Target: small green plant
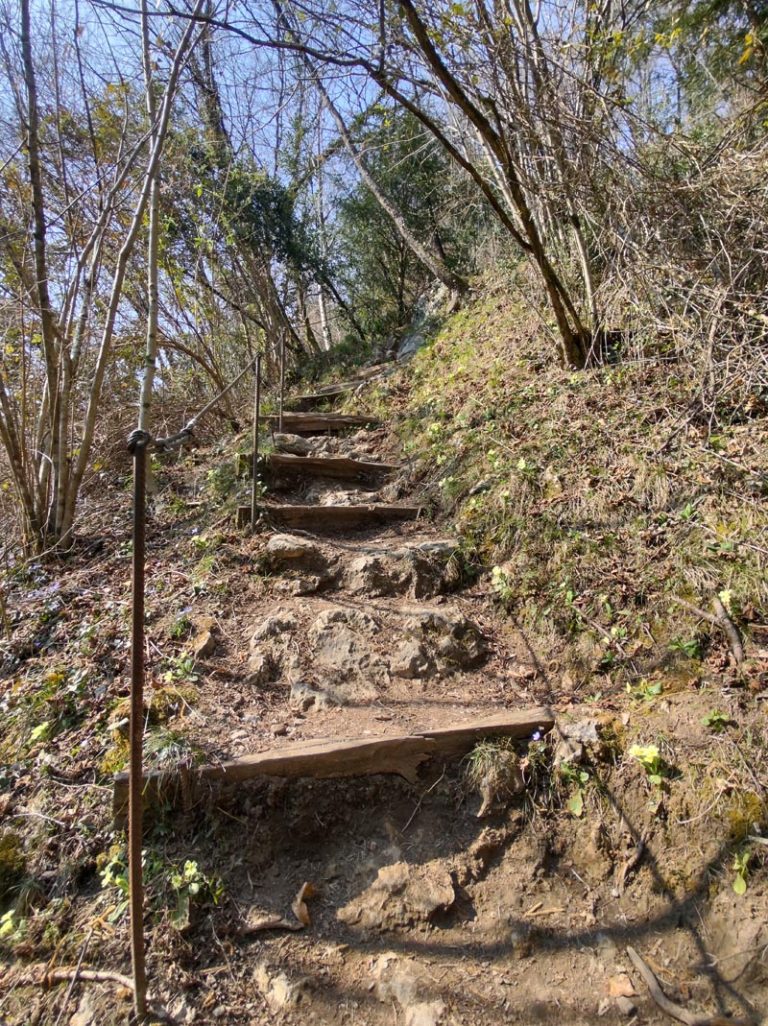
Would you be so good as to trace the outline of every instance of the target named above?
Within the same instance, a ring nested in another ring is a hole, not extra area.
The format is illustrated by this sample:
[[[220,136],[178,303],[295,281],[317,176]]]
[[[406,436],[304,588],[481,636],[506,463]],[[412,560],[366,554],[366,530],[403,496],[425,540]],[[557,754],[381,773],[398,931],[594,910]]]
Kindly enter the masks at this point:
[[[196,553],[202,555],[213,552],[221,546],[222,542],[222,538],[220,534],[216,533],[212,534],[202,533],[191,538],[191,544]]]
[[[501,566],[494,566],[491,575],[491,585],[496,594],[503,603],[507,604],[511,602],[515,593],[508,573]]]
[[[723,733],[731,723],[731,721],[727,714],[717,709],[711,711],[705,716],[701,720],[702,725],[706,727],[714,733]]]
[[[584,791],[590,780],[590,775],[588,771],[569,762],[565,762],[558,768],[561,779],[574,789],[572,794],[567,803],[567,808],[575,818],[580,818],[584,813]]]
[[[148,904],[157,912],[171,908],[170,920],[177,929],[182,930],[189,926],[193,905],[208,902],[219,904],[225,890],[221,881],[217,876],[206,876],[195,861],[187,860],[181,865],[167,862],[158,854],[143,849],[142,854],[142,864]],[[118,842],[96,861],[100,868],[100,879],[104,889],[115,888],[118,893],[118,902],[108,916],[109,922],[115,922],[121,918],[127,908],[129,890],[127,860],[124,846]]]
[[[170,659],[167,664],[167,669],[163,674],[162,678],[165,683],[169,684],[180,681],[192,682],[196,682],[199,678],[195,668],[196,667],[194,656],[188,653],[183,653]]]
[[[193,765],[200,761],[200,755],[199,751],[188,738],[178,731],[168,729],[164,727],[158,727],[151,731],[147,736],[144,750],[147,764],[156,769],[161,770],[181,764]]]
[[[647,775],[649,782],[656,786],[661,787],[665,779],[671,775],[671,768],[661,755],[658,746],[653,744],[648,746],[632,745],[629,750],[629,755],[640,763]]]
[[[173,623],[170,630],[170,635],[173,640],[181,640],[187,637],[191,632],[194,626],[192,620],[186,612],[182,612]]]
[[[626,690],[632,699],[649,703],[656,699],[663,693],[663,683],[660,681],[653,683],[643,680],[635,685],[626,684]]]
[[[8,909],[0,918],[0,945],[5,944],[12,945],[23,939],[26,932],[26,919],[18,915],[15,909]]]
[[[516,468],[518,474],[522,479],[532,483],[537,481],[540,472],[538,467],[534,464],[522,457],[517,461]]]
[[[171,921],[177,929],[182,930],[186,929],[190,923],[191,906],[193,902],[208,899],[217,905],[223,895],[223,883],[216,877],[206,877],[200,870],[196,861],[186,860],[184,865],[170,874],[169,880],[170,886],[176,897],[176,907],[171,916]]]
[[[734,854],[733,869],[736,875],[732,883],[733,891],[738,895],[742,895],[746,893],[747,887],[747,881],[751,856],[748,850],[744,849]]]
[[[671,652],[678,652],[693,660],[700,660],[703,654],[701,642],[697,637],[690,639],[675,639],[670,643],[669,648]]]
[[[237,480],[234,467],[230,462],[226,462],[218,467],[214,468],[208,472],[206,481],[209,491],[217,498],[224,498],[232,492],[237,484]]]

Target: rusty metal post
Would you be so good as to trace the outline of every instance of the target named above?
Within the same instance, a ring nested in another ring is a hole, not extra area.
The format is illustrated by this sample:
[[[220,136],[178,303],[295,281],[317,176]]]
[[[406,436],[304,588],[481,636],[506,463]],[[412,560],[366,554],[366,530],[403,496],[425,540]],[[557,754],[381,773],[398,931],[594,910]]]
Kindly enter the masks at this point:
[[[253,416],[252,449],[252,475],[251,498],[251,526],[255,528],[257,515],[259,451],[261,372],[261,354],[256,356]]]
[[[279,433],[283,433],[283,415],[284,399],[285,377],[285,333],[281,332],[280,363],[280,372],[279,403],[278,428]]]
[[[131,678],[129,741],[129,789],[128,858],[131,949],[134,989],[134,1009],[137,1022],[145,1022],[147,1014],[147,985],[143,925],[144,898],[142,858],[143,729],[144,651],[146,499],[147,450],[150,440],[149,433],[137,429],[130,436],[128,446],[134,460],[132,602]]]

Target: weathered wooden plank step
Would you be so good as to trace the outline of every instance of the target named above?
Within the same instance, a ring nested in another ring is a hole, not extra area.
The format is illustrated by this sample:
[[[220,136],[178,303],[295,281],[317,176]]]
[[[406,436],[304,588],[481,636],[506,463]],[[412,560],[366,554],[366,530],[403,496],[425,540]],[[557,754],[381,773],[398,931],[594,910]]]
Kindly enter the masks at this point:
[[[379,774],[395,774],[415,783],[419,766],[429,758],[454,756],[468,752],[478,740],[489,737],[530,738],[535,732],[546,733],[554,726],[553,713],[546,707],[533,707],[519,710],[510,710],[493,716],[467,720],[459,724],[409,735],[386,735],[376,738],[309,741],[238,758],[230,761],[190,768],[186,765],[145,774],[143,791],[145,807],[182,793],[186,805],[193,801],[203,785],[222,784],[229,786],[260,777],[307,778],[327,779]],[[127,812],[128,772],[122,772],[114,777],[113,813],[118,829],[124,825]]]
[[[394,373],[397,367],[390,364],[370,368],[367,373],[348,380],[319,387],[313,392],[300,395],[289,398],[288,404],[293,411],[307,412],[321,407],[330,400],[349,393],[364,385],[369,384],[378,379],[387,377]]]
[[[417,519],[422,507],[378,504],[322,505],[304,505],[282,504],[278,505],[263,505],[259,507],[259,515],[278,525],[313,532],[320,532],[367,528],[395,522],[400,522]],[[241,528],[251,523],[251,507],[242,505],[238,510],[237,523]]]
[[[331,413],[315,413],[283,412],[283,432],[304,435],[333,433],[368,426],[377,426],[381,423],[377,418],[367,415],[346,415]],[[278,430],[278,416],[270,416],[264,419],[272,430]]]
[[[297,474],[309,477],[319,477],[350,481],[362,481],[372,479],[380,479],[394,474],[399,468],[392,464],[356,460],[346,457],[316,456],[301,456],[279,453],[270,453],[266,460],[269,471],[276,475]]]
[[[379,377],[392,375],[398,368],[398,365],[392,361],[375,365],[360,371],[352,377],[339,382],[331,383],[327,385],[317,387],[316,392],[320,394],[331,392],[339,388],[347,390],[353,389]]]

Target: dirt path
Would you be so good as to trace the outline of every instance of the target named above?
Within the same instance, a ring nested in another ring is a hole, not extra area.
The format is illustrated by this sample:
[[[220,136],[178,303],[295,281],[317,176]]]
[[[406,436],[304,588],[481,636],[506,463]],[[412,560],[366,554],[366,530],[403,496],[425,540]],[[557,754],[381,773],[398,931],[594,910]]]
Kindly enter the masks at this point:
[[[626,955],[626,944],[639,944],[674,997],[697,1007],[755,1014],[759,1006],[739,982],[765,932],[755,894],[751,916],[723,896],[702,921],[703,891],[692,883],[677,893],[655,863],[650,837],[639,824],[646,793],[624,795],[611,811],[612,791],[585,791],[585,813],[550,821],[546,810],[565,799],[549,765],[539,773],[536,750],[523,743],[511,757],[522,760],[529,791],[527,800],[515,796],[507,778],[488,796],[458,760],[426,770],[416,788],[395,777],[253,784],[222,816],[212,812],[215,863],[238,914],[228,927],[238,938],[195,958],[190,993],[175,1005],[181,1021],[361,1023],[414,1026],[559,1023],[667,1022],[650,999]],[[222,624],[212,664],[230,673],[226,689],[207,678],[190,728],[203,749],[224,758],[312,739],[338,739],[417,730],[556,698],[520,637],[494,610],[484,590],[461,589],[454,541],[418,520],[350,532],[266,531],[258,540],[245,594]],[[330,505],[406,501],[397,479],[381,486],[341,484],[312,476],[290,478],[265,504]],[[309,441],[311,454],[392,461],[391,442],[381,427]],[[570,718],[591,733],[590,757],[612,763],[599,709],[570,709]],[[266,921],[295,922],[297,893],[310,884],[305,931],[261,930]],[[715,969],[709,954],[716,949],[727,965]],[[194,850],[205,859],[206,843]]]
[[[334,532],[268,526],[277,507],[408,505],[407,472],[350,482],[313,473],[271,480],[263,529],[252,536],[199,528],[207,513],[195,506],[184,528],[158,511],[151,539],[150,638],[158,640],[149,696],[174,710],[156,731],[176,761],[181,750],[210,763],[316,740],[414,733],[508,710],[549,703],[559,715],[554,737],[479,747],[472,756],[423,765],[415,784],[390,774],[339,780],[260,780],[192,796],[183,788],[147,834],[147,924],[149,973],[154,993],[178,1024],[428,1026],[666,1023],[625,951],[635,947],[658,976],[668,996],[689,1010],[759,1021],[768,1001],[768,891],[764,875],[750,875],[746,895],[733,892],[731,867],[742,842],[708,814],[715,806],[696,767],[713,744],[700,723],[713,698],[691,689],[658,702],[602,699],[576,704],[565,685],[548,677],[546,652],[533,655],[512,621],[495,607],[484,585],[463,586],[455,540],[422,518]],[[109,789],[85,781],[93,770],[86,724],[57,749],[55,771],[40,784],[20,774],[12,801],[40,817],[47,831],[38,869],[50,864],[65,904],[44,907],[15,945],[16,969],[46,949],[53,965],[76,961],[87,944],[86,964],[127,971],[126,923],[119,886],[104,881],[105,852],[120,865],[123,837],[109,834]],[[128,1006],[111,985],[77,986],[65,1011],[64,987],[47,996],[9,971],[10,993],[0,1003],[1,1026],[123,1026]],[[392,436],[380,425],[338,435],[281,440],[280,449],[372,462],[397,463]],[[662,738],[679,775],[655,786],[627,752],[630,740]],[[189,899],[189,924],[173,923],[185,865],[202,884]],[[108,575],[102,565],[82,571],[84,586],[106,588]],[[719,794],[732,784],[734,754],[724,746]],[[190,616],[198,633],[177,637]],[[74,629],[62,621],[62,639]]]
[[[288,745],[298,740],[338,739],[442,727],[536,701],[535,689],[521,687],[517,681],[530,675],[489,612],[485,595],[459,590],[458,543],[435,530],[422,516],[396,524],[363,523],[350,529],[335,524],[348,506],[375,511],[390,508],[402,489],[396,475],[387,482],[346,482],[324,477],[317,457],[337,462],[339,455],[370,464],[381,460],[386,432],[374,427],[335,437],[319,434],[301,440],[301,448],[308,451],[306,473],[298,456],[289,475],[272,476],[269,497],[261,508],[266,530],[260,531],[237,605],[218,619],[206,665],[212,672],[201,684],[196,712],[188,724],[191,737],[209,754],[221,759]],[[304,527],[280,528],[281,512],[310,507]],[[277,439],[279,450],[294,449],[300,441],[293,435]],[[317,532],[318,512],[332,513]]]

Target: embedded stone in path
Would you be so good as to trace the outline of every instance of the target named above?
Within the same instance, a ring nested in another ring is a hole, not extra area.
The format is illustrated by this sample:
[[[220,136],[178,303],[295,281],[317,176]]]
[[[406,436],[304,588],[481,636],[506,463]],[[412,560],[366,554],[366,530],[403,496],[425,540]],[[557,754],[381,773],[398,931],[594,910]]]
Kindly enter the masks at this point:
[[[307,439],[295,434],[280,433],[273,435],[273,442],[276,450],[280,452],[302,456],[307,456],[313,452],[313,443]],[[250,466],[251,460],[248,461]]]
[[[285,533],[271,535],[267,543],[264,553],[264,558],[268,566],[274,570],[286,569],[290,570],[311,568],[315,570],[324,570],[327,565],[327,560],[320,548],[310,540]]]
[[[365,930],[378,929],[392,929],[430,920],[438,912],[447,911],[455,901],[455,891],[450,872],[438,861],[421,866],[411,866],[403,862],[381,867],[374,883],[360,895],[338,911],[337,918],[348,925]]]
[[[478,627],[461,613],[426,611],[414,617],[415,623],[395,650],[390,666],[393,674],[406,678],[425,677],[436,668],[443,673],[452,673],[476,668],[484,662],[487,652],[486,642]]]
[[[370,638],[380,630],[377,621],[366,613],[354,610],[327,610],[319,615],[309,629],[307,637],[312,649],[314,662],[320,669],[331,672],[340,680],[380,678],[386,670],[386,664],[372,646]]]
[[[354,594],[363,594],[374,597],[406,593],[417,599],[431,597],[447,589],[456,581],[456,571],[451,561],[458,547],[454,541],[442,540],[407,544],[394,548],[372,548],[364,551],[347,565],[344,577],[344,583],[347,590]]]
[[[338,693],[335,689],[318,686],[298,680],[290,686],[289,705],[294,712],[305,713],[311,711],[321,711],[326,709],[340,706],[345,704],[344,696]]]

